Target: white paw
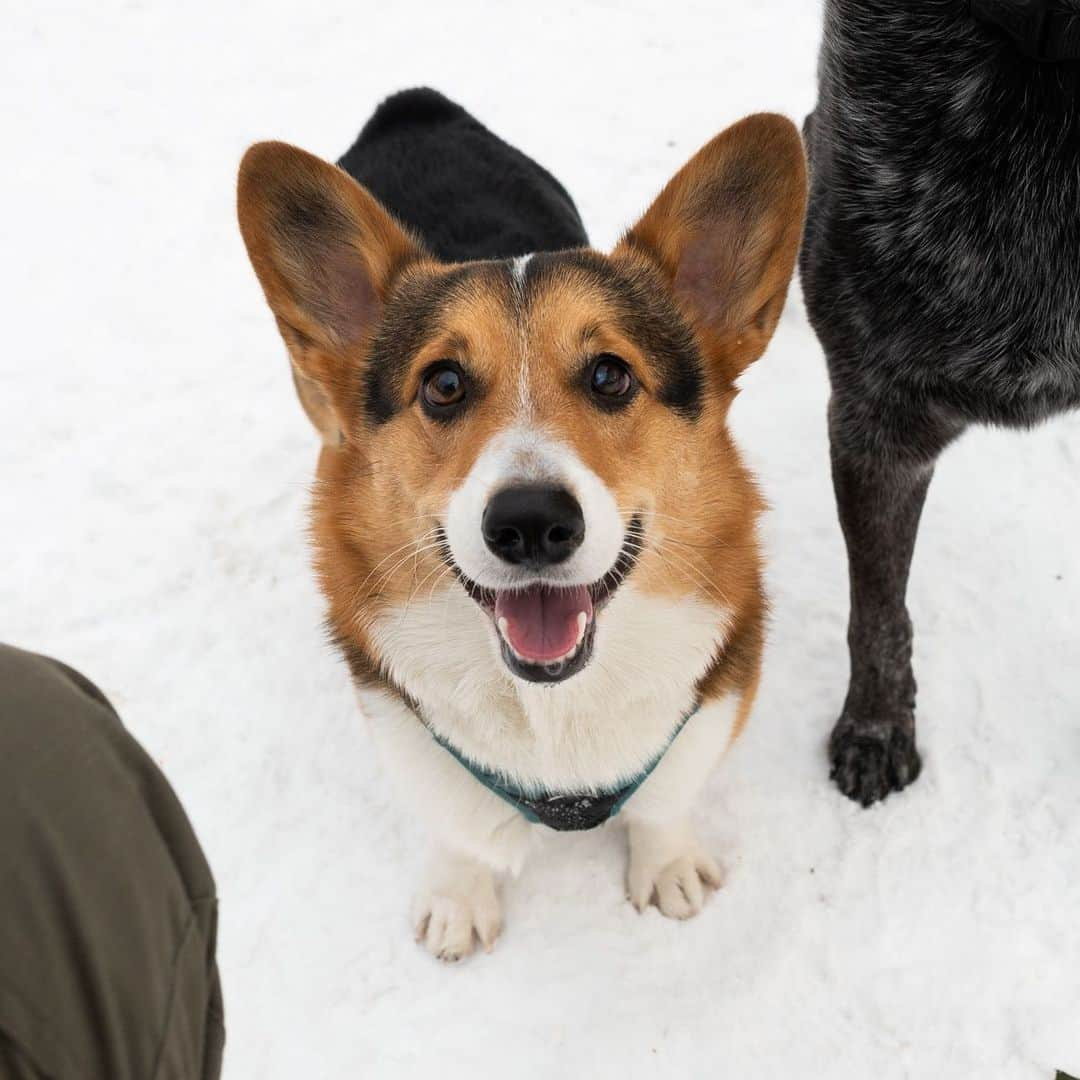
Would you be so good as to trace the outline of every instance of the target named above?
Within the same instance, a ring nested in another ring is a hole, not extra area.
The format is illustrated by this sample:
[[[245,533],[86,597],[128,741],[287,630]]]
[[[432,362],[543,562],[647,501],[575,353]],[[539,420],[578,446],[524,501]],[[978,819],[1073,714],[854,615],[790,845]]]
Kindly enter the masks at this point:
[[[682,820],[661,826],[633,822],[629,828],[630,858],[628,877],[629,898],[637,910],[642,911],[654,902],[664,916],[685,920],[700,913],[710,892],[722,885],[722,874],[718,863],[701,848],[688,822]]]
[[[431,864],[425,885],[421,890],[414,905],[413,918],[416,940],[422,943],[433,956],[446,962],[457,962],[474,952],[475,941],[479,940],[485,951],[491,951],[502,929],[501,908],[496,891],[494,876],[490,869],[465,856],[442,854]]]

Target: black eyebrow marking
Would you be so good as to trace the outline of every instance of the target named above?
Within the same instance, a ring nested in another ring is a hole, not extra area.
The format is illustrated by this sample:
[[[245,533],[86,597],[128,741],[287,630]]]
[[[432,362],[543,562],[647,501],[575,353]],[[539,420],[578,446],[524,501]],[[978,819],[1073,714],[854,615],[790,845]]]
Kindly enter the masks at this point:
[[[690,421],[699,420],[702,411],[705,389],[704,363],[693,330],[680,313],[656,271],[618,268],[601,255],[585,249],[535,255],[528,265],[530,290],[537,289],[566,269],[581,275],[602,293],[611,305],[621,329],[639,346],[656,375],[659,386],[657,397],[663,404]]]
[[[406,405],[402,398],[405,379],[411,362],[424,343],[439,331],[446,308],[491,270],[491,263],[465,264],[436,275],[404,276],[388,300],[367,357],[360,390],[362,413],[371,425],[378,426],[392,419]]]
[[[579,336],[580,342],[583,346],[588,344],[592,339],[601,335],[602,329],[600,325],[596,323],[588,323],[583,327]]]

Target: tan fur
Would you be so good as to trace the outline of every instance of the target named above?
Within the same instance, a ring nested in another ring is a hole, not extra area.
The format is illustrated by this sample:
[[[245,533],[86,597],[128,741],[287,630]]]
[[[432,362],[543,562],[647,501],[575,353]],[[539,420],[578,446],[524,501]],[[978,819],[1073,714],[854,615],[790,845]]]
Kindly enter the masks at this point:
[[[779,319],[793,272],[806,214],[807,178],[804,147],[789,120],[777,114],[755,114],[733,125],[704,146],[668,184],[615,252],[616,257],[643,249],[662,263],[676,298],[690,318],[720,377],[730,383],[765,350]]]
[[[329,604],[329,622],[361,678],[377,678],[384,658],[377,655],[368,630],[380,611],[459,586],[433,539],[451,494],[492,437],[525,408],[530,422],[566,443],[612,492],[623,515],[645,514],[646,547],[632,576],[637,590],[666,597],[700,596],[724,607],[731,620],[727,645],[699,686],[705,700],[737,690],[743,697],[738,726],[744,724],[758,679],[766,609],[755,525],[763,503],[728,434],[726,421],[738,374],[763,351],[778,319],[792,271],[805,204],[805,173],[800,142],[791,124],[780,117],[752,117],[719,136],[684,167],[610,257],[615,266],[660,278],[693,328],[706,362],[707,384],[701,417],[692,422],[654,399],[653,375],[641,343],[626,338],[604,293],[573,265],[552,276],[524,309],[511,279],[494,268],[454,295],[407,364],[402,398],[412,402],[425,366],[438,359],[455,359],[484,384],[484,397],[459,424],[436,425],[414,403],[380,426],[369,426],[358,412],[370,343],[388,297],[405,282],[418,283],[453,272],[425,256],[421,244],[342,171],[282,144],[262,144],[249,151],[240,170],[239,213],[243,237],[287,345],[303,406],[324,438],[311,518],[317,570]],[[632,367],[645,389],[625,413],[601,414],[581,391],[576,377],[590,355],[614,352]],[[319,217],[313,240],[286,220],[299,199],[314,200]],[[325,236],[325,222],[338,222],[339,235]]]

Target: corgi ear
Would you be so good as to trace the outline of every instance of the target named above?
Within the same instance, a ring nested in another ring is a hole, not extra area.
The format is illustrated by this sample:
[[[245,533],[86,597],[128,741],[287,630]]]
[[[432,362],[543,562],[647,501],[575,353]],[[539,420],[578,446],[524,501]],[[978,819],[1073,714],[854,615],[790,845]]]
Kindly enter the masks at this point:
[[[614,257],[645,254],[660,266],[680,307],[692,323],[708,353],[720,360],[726,377],[732,380],[764,351],[780,317],[800,243],[806,207],[806,162],[797,127],[781,115],[757,114],[740,121],[709,142],[669,182],[646,213],[617,246]]]
[[[406,265],[425,256],[420,244],[363,188],[342,170],[283,142],[266,142],[251,146],[241,162],[238,181],[238,219],[248,254],[290,353],[297,389],[306,412],[329,445],[341,443],[346,422],[345,411],[363,350],[378,325],[392,282]]]

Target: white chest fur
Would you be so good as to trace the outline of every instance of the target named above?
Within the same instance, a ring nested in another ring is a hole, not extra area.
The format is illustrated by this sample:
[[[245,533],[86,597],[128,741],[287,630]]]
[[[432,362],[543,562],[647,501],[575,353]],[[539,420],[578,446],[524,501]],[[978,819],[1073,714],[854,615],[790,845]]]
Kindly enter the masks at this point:
[[[375,644],[393,679],[420,704],[427,723],[473,760],[508,775],[515,783],[571,792],[613,787],[635,775],[655,757],[678,722],[693,704],[695,685],[723,643],[728,620],[724,609],[695,599],[669,600],[646,596],[627,583],[598,617],[595,651],[589,666],[565,683],[553,686],[528,684],[513,677],[502,662],[492,622],[457,585],[433,598],[415,599],[403,609],[383,615],[374,628]]]

